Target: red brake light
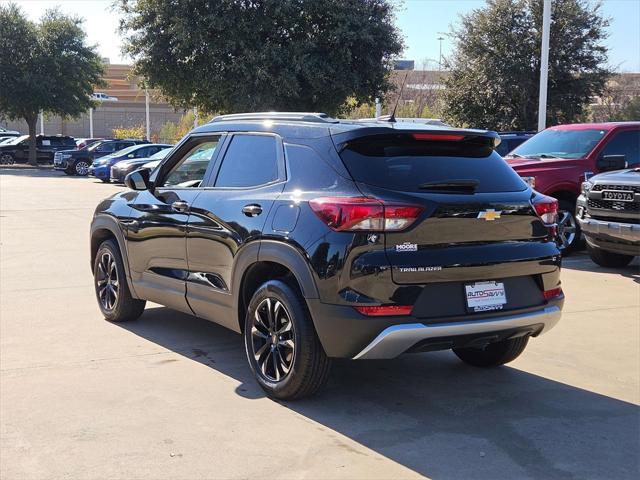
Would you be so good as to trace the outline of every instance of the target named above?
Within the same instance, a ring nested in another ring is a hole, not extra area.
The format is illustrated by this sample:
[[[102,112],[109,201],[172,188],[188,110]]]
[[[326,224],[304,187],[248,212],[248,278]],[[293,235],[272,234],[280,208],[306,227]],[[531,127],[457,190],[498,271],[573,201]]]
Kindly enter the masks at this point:
[[[454,134],[427,133],[413,133],[412,135],[415,140],[436,141],[459,141],[464,139],[466,135]]]
[[[387,305],[385,306],[360,306],[354,307],[358,312],[364,315],[369,316],[392,316],[409,315],[413,307],[412,306],[394,305]]]
[[[321,197],[309,201],[310,206],[316,215],[332,229],[338,231],[353,231],[357,230],[372,231],[398,231],[406,228],[414,222],[422,211],[422,207],[410,205],[396,204],[388,204],[380,200],[364,197]]]
[[[562,289],[559,287],[553,289],[544,291],[544,299],[547,300],[561,296],[563,294]]]
[[[539,194],[533,201],[533,205],[537,214],[546,226],[553,226],[557,223],[558,209],[558,201],[551,197]]]

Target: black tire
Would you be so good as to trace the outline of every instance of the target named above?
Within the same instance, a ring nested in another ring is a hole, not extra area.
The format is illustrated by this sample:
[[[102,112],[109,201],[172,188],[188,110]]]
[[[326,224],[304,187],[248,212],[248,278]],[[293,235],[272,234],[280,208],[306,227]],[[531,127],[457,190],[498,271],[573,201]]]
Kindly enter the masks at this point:
[[[146,301],[133,298],[129,289],[120,252],[118,247],[114,240],[105,240],[98,249],[94,262],[94,285],[99,307],[105,318],[112,322],[121,322],[135,320],[144,312]]]
[[[4,153],[0,155],[0,164],[3,165],[14,165],[15,163],[15,159],[12,154],[8,153]]]
[[[110,180],[111,179],[102,179],[100,180],[104,183],[111,183]]]
[[[603,267],[612,268],[618,268],[627,266],[634,258],[634,256],[615,253],[601,249],[592,245],[588,245],[588,252],[593,262]]]
[[[558,223],[558,245],[563,254],[568,254],[579,249],[584,246],[580,227],[575,216],[575,202],[571,202],[566,200],[559,200]]]
[[[82,176],[87,176],[89,167],[90,166],[88,161],[84,160],[77,160],[73,165],[73,171],[75,175]]]
[[[529,337],[525,336],[501,341],[488,344],[485,348],[454,348],[453,351],[462,361],[473,366],[487,368],[500,366],[510,362],[517,358],[524,350],[527,345]]]
[[[74,176],[75,174],[76,173],[72,170],[68,168],[64,169],[66,170],[63,170],[66,175],[70,176]]]
[[[313,395],[323,387],[328,378],[331,362],[326,355],[318,338],[311,318],[303,298],[296,288],[277,279],[265,283],[256,290],[248,306],[244,328],[245,350],[250,367],[259,385],[269,397],[284,400],[293,400]],[[293,346],[286,345],[289,341],[293,341]],[[267,308],[271,308],[272,314],[268,314]]]

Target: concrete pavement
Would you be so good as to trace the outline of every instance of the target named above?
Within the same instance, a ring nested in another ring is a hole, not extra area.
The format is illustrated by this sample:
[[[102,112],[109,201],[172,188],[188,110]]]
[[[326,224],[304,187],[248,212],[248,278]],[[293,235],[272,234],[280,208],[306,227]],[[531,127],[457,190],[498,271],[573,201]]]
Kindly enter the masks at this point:
[[[552,478],[637,478],[640,447],[640,275],[638,261],[626,269],[606,270],[594,265],[585,254],[566,259],[562,282],[567,298],[564,317],[553,332],[531,341],[526,352],[508,367],[486,371],[465,366],[450,352],[409,355],[390,361],[336,362],[327,390],[317,399],[282,404],[266,399],[248,372],[241,337],[216,325],[151,304],[139,322],[117,325],[103,321],[96,304],[88,260],[88,226],[97,201],[122,188],[46,170],[0,167],[0,479],[42,479],[355,478],[378,479],[430,477],[435,479]]]

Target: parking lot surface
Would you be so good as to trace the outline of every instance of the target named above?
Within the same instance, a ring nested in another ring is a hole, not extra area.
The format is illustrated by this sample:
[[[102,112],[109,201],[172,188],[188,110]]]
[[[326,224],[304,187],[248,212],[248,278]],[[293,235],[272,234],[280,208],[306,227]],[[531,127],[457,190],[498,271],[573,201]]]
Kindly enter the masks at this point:
[[[637,479],[640,444],[640,273],[637,259],[628,269],[606,270],[593,264],[584,253],[564,260],[563,286],[567,299],[562,321],[551,333],[531,341],[523,356],[505,368],[484,371],[463,365],[451,352],[407,355],[391,361],[336,361],[327,390],[315,399],[281,404],[265,398],[246,366],[241,337],[214,324],[151,304],[138,322],[112,325],[101,318],[94,295],[88,257],[90,220],[97,201],[123,188],[44,169],[2,168],[0,172],[0,422],[0,477],[4,479],[52,479],[343,478],[372,479],[429,477],[437,479],[554,478]]]

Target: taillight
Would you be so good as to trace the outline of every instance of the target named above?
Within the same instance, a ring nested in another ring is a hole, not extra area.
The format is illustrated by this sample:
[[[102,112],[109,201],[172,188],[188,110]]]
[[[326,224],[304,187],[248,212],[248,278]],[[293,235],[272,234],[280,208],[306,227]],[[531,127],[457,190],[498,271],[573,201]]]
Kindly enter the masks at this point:
[[[309,205],[318,217],[331,228],[336,231],[397,231],[405,229],[415,221],[422,211],[422,207],[410,205],[387,203],[377,199],[362,197],[321,197],[309,201]]]
[[[544,292],[544,296],[545,300],[549,300],[560,296],[563,294],[562,289],[559,287],[554,289],[546,290]]]
[[[558,211],[558,201],[555,199],[546,195],[538,194],[532,202],[537,214],[546,226],[553,226],[557,223]]]
[[[354,307],[358,312],[364,315],[369,316],[392,316],[409,315],[413,307],[412,306],[396,305],[384,305],[382,306],[358,306]]]

